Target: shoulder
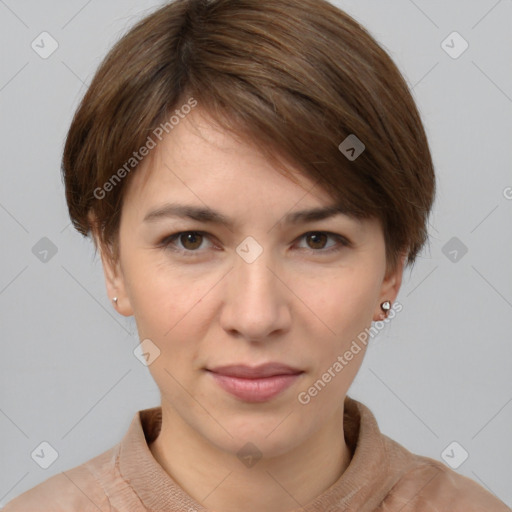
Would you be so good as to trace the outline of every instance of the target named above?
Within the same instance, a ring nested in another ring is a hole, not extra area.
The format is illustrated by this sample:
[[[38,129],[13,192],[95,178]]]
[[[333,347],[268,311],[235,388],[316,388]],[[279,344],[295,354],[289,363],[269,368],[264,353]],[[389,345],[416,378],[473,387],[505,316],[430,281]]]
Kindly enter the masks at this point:
[[[55,475],[23,493],[9,502],[0,512],[7,512],[107,512],[112,511],[102,480],[104,474],[114,474],[118,449],[118,444],[116,446],[80,465]]]
[[[413,454],[393,441],[388,446],[407,454],[407,462],[401,475],[377,510],[381,512],[398,510],[404,512],[511,512],[510,508],[476,482],[452,470],[439,461],[428,457]]]

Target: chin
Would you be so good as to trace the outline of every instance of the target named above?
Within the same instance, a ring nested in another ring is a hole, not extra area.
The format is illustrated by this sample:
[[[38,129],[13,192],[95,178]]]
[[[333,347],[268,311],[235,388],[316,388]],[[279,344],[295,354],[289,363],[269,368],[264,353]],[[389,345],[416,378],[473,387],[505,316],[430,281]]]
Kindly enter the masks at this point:
[[[272,420],[261,422],[256,426],[254,421],[249,425],[245,419],[243,424],[232,422],[223,425],[226,430],[232,434],[232,438],[221,433],[214,438],[210,437],[209,442],[215,445],[220,449],[235,455],[239,458],[245,455],[254,455],[263,456],[267,458],[277,457],[285,454],[301,443],[305,441],[304,425],[298,425],[296,430],[289,425],[280,424],[286,416],[284,413],[277,418],[272,418]]]

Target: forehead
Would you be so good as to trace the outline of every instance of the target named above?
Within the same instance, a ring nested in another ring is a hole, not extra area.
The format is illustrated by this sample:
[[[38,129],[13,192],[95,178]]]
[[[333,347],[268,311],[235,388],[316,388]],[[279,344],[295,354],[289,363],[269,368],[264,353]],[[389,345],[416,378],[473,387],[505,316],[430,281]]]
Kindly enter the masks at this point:
[[[334,201],[329,194],[301,172],[299,168],[274,154],[273,161],[254,143],[245,136],[232,134],[219,126],[209,117],[197,109],[184,118],[164,137],[141,163],[132,176],[124,195],[124,202],[148,206],[157,203],[162,203],[170,198],[190,198],[196,204],[209,205],[212,201],[218,205],[227,205],[243,198],[251,204],[260,203],[267,204],[286,203],[290,209],[295,203],[312,206],[331,205]]]

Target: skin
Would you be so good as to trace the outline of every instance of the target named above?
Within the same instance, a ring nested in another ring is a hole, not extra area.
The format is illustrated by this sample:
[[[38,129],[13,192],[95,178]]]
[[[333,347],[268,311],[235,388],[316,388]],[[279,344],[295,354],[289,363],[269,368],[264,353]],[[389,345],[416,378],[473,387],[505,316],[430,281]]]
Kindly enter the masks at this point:
[[[333,204],[329,195],[290,166],[297,176],[297,183],[279,173],[257,149],[221,130],[198,108],[181,121],[135,172],[125,192],[119,235],[120,257],[114,263],[101,251],[108,295],[118,297],[117,311],[126,316],[134,315],[141,341],[148,338],[160,349],[160,355],[148,367],[162,394],[162,432],[149,448],[158,462],[184,490],[206,507],[220,512],[295,510],[308,503],[334,483],[348,466],[351,455],[343,436],[343,400],[364,359],[365,347],[305,406],[296,399],[326,372],[373,320],[382,319],[381,301],[394,301],[401,285],[404,261],[387,274],[383,231],[378,220],[357,220],[341,214],[328,219],[295,225],[279,222],[290,212]],[[222,390],[205,369],[227,364],[257,365],[274,360],[305,371],[291,387],[265,403],[246,403]],[[145,214],[170,201],[218,210],[236,223],[232,228],[176,217],[144,222]],[[264,250],[256,260],[248,264],[235,250],[250,235]],[[263,456],[252,468],[242,464],[236,453],[248,442],[252,442]],[[160,242],[173,233],[199,230],[208,234],[191,239],[184,235],[166,248]],[[312,231],[340,234],[352,243],[347,247],[331,236],[306,234]],[[333,245],[341,250],[327,252]],[[188,252],[182,255],[172,247]]]

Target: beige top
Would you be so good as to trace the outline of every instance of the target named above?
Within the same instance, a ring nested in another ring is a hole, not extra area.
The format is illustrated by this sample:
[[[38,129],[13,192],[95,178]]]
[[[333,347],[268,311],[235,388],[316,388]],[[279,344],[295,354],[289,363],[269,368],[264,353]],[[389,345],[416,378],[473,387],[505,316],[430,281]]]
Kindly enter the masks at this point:
[[[457,473],[438,461],[414,454],[380,432],[375,418],[369,409],[361,403],[346,396],[344,415],[344,429],[346,442],[352,454],[351,462],[346,470],[336,482],[304,507],[292,512],[368,512],[372,511],[387,512],[449,512],[511,512],[510,508],[472,480]],[[154,458],[148,446],[159,434],[161,423],[161,407],[137,411],[127,432],[119,444],[79,466],[51,477],[8,503],[3,510],[7,512],[147,512],[203,512],[207,510],[183,490],[164,470]]]

